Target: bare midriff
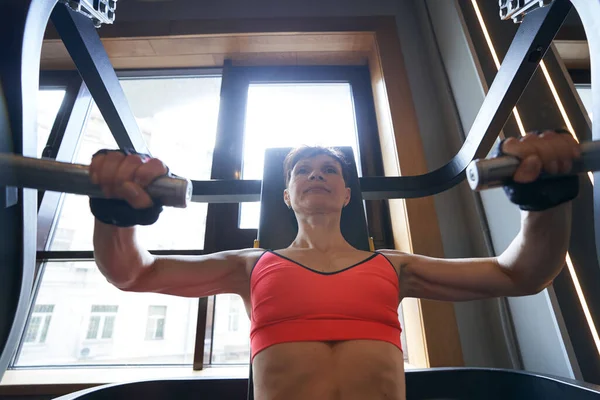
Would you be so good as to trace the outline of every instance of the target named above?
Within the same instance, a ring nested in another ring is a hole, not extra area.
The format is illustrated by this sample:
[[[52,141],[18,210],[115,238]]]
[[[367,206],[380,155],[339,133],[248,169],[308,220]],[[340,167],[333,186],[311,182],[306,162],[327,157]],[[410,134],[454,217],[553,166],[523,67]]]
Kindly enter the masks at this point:
[[[405,400],[405,385],[403,353],[399,348],[388,342],[369,340],[349,340],[333,342],[300,342],[276,344],[258,353],[253,360],[254,396],[256,400],[306,400],[353,400],[376,399]]]

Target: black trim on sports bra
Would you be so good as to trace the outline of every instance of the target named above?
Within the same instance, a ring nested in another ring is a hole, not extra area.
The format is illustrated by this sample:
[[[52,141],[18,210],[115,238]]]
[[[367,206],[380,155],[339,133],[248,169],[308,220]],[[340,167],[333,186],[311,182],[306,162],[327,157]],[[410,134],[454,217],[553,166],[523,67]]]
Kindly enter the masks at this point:
[[[315,270],[304,265],[296,261],[285,256],[270,250],[267,251],[281,258],[289,261],[310,271],[318,274],[325,275],[332,275],[340,273],[365,263],[377,256],[380,253],[374,253],[365,259],[359,262],[348,267],[346,267],[338,271],[330,272],[324,272]]]
[[[256,266],[260,260],[266,253],[270,252],[270,250],[265,250],[257,259],[251,269],[249,276],[249,280],[251,280],[252,274]]]
[[[393,269],[396,276],[397,276],[399,286],[400,288],[400,276],[399,271],[396,270],[394,266],[394,265],[389,258],[382,253],[376,252],[385,258]]]

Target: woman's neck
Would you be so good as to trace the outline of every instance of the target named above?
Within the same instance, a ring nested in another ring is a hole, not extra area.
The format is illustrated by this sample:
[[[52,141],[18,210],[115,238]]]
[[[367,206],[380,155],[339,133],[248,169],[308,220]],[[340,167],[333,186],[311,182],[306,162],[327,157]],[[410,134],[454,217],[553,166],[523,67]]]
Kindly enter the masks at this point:
[[[347,249],[352,247],[344,238],[340,229],[340,214],[318,214],[306,216],[297,216],[299,229],[296,238],[290,247],[295,248],[303,248],[316,249],[324,252],[334,250]]]

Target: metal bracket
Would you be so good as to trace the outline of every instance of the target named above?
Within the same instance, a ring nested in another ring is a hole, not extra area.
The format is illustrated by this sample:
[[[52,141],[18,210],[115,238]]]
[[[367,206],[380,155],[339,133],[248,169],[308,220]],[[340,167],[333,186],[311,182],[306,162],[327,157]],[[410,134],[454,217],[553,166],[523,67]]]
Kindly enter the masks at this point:
[[[112,24],[115,19],[115,12],[117,0],[60,0],[60,2],[65,4],[73,10],[86,16],[92,20],[96,28],[98,28],[103,24]]]
[[[537,9],[551,4],[553,0],[500,0],[499,3],[500,11],[499,13],[502,20],[512,19],[516,23],[521,23],[527,13]]]

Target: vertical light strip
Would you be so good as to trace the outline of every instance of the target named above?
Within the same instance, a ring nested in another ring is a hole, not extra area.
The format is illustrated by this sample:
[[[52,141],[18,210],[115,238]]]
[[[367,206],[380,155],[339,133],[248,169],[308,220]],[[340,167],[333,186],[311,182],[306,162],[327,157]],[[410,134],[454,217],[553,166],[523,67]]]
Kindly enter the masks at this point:
[[[574,129],[568,116],[554,84],[552,80],[545,64],[543,60],[540,62],[540,66],[552,94],[558,107],[562,117],[569,131],[572,135],[575,140],[579,143],[579,141],[575,133]],[[593,172],[588,172],[588,176],[593,186],[594,184]]]
[[[492,56],[495,65],[497,70],[499,70],[501,65],[490,36],[479,8],[476,0],[472,0],[472,3],[479,22],[487,44]],[[526,136],[526,132],[523,124],[517,109],[516,106],[513,109],[513,113],[520,132],[522,136]]]
[[[522,136],[526,136],[526,132],[523,124],[516,106],[513,109],[513,113],[517,124],[519,129]]]
[[[583,309],[585,317],[594,340],[597,350],[600,356],[600,339],[590,312],[585,298],[571,260],[569,254],[567,254],[566,259],[567,266],[570,272],[576,292]]]
[[[568,268],[587,322],[599,354],[600,354],[600,339],[598,333],[594,324],[576,273],[568,253],[567,252],[566,259]],[[543,61],[540,64],[548,84],[558,106],[562,116],[571,134],[577,139],[567,114],[552,81]],[[500,62],[495,50],[476,0],[471,0],[473,6],[482,30],[498,71],[500,67]],[[525,136],[525,131],[516,107],[512,110],[522,135]],[[587,173],[593,185],[594,184],[593,173]]]
[[[546,66],[543,60],[540,62],[540,66],[545,77],[549,87],[556,102],[567,128],[577,142],[579,142],[569,118],[564,107],[556,89],[551,78]]]
[[[499,69],[501,65],[499,59],[495,50],[481,13],[476,0],[472,0],[472,3],[483,33],[487,43],[490,50],[495,64],[497,69]]]

